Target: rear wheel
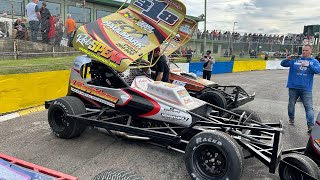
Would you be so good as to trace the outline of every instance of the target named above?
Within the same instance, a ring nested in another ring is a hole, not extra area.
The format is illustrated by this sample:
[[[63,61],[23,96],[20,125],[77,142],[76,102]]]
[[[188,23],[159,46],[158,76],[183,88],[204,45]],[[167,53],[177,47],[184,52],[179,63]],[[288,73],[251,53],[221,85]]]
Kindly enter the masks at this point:
[[[67,139],[75,137],[80,136],[84,130],[85,130],[86,126],[78,121],[71,118],[66,117],[68,114],[73,115],[83,114],[87,112],[84,105],[82,101],[76,97],[70,96],[65,96],[67,97],[60,98],[53,101],[48,110],[48,120],[49,124],[55,135],[61,138],[65,138]]]
[[[189,142],[186,148],[185,153],[185,160],[186,168],[188,172],[193,179],[210,179],[214,180],[223,179],[231,179],[233,180],[240,179],[243,169],[243,155],[237,142],[233,139],[227,134],[219,131],[207,131],[198,134],[193,137]]]
[[[300,180],[309,179],[306,177],[304,177],[303,173],[302,173],[295,168],[297,168],[317,179],[319,179],[320,178],[320,174],[319,169],[317,165],[313,160],[306,156],[301,154],[289,154],[289,155],[285,157],[282,161],[287,162],[285,163],[280,163],[279,168],[279,175],[281,180]],[[295,167],[293,167],[289,166],[291,165]]]
[[[228,108],[227,107],[227,102],[225,98],[222,93],[221,93],[217,91],[207,91],[205,92],[199,96],[199,100],[200,99],[214,105],[224,109]],[[220,115],[224,112],[220,110],[219,109],[219,113]]]

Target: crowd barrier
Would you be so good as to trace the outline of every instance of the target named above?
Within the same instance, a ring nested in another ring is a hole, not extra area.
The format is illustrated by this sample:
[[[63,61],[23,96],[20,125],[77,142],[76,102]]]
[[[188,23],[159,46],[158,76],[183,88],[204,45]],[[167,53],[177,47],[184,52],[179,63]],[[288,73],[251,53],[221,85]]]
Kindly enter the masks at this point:
[[[43,72],[22,74],[4,75],[0,75],[0,114],[3,114],[43,104],[45,100],[49,100],[64,96],[66,95],[70,71],[68,70],[59,71]],[[269,61],[239,61],[217,62],[214,66],[212,74],[216,74],[238,72],[257,70],[287,69],[280,66],[280,60],[271,60]],[[203,63],[199,62],[192,63],[176,63],[184,72],[192,72],[200,76],[202,76]],[[172,68],[176,68],[176,66],[171,65]]]
[[[4,75],[0,75],[0,114],[19,110],[43,104],[45,100],[48,100],[63,96],[65,96],[67,92],[68,83],[70,71],[68,69],[63,71],[59,71],[45,72],[22,74]]]

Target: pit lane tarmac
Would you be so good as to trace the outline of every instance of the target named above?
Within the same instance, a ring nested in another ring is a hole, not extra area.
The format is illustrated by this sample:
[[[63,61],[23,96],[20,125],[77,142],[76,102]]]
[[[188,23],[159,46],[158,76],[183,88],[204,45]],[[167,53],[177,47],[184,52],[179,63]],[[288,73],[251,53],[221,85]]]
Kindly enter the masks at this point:
[[[96,129],[88,129],[78,138],[68,140],[56,138],[51,131],[47,122],[47,110],[30,114],[0,123],[0,152],[32,163],[75,176],[82,180],[92,179],[96,175],[101,172],[108,169],[120,169],[133,171],[147,180],[155,179],[159,180],[166,179],[189,180],[190,178],[185,168],[183,154],[168,150],[155,146],[141,142],[126,140],[117,141],[112,137],[101,132]],[[244,105],[241,107],[251,109],[258,113],[264,122],[276,122],[282,119],[284,127],[283,143],[284,149],[302,147],[306,145],[309,136],[306,132],[306,124],[304,108],[301,103],[297,103],[296,108],[296,126],[288,126],[287,121],[287,111],[288,91],[286,85],[288,70],[272,70],[270,71],[256,71],[248,72],[213,75],[212,80],[222,85],[239,85],[245,90],[250,93],[256,93],[256,97],[254,101]],[[270,174],[267,167],[256,159],[253,158],[245,160],[242,179],[265,179],[278,180],[277,174]],[[320,109],[320,77],[316,75],[314,79],[314,87],[313,96],[315,115],[316,116]]]

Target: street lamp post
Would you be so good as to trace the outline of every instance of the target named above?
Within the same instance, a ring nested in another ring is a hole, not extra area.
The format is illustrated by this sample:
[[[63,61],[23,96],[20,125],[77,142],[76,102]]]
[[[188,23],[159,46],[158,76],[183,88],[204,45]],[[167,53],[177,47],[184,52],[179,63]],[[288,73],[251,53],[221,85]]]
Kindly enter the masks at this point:
[[[206,35],[207,37],[206,30],[206,19],[207,15],[206,11],[207,7],[207,0],[205,0],[204,7],[204,35],[203,50],[203,55],[205,53],[206,49]]]

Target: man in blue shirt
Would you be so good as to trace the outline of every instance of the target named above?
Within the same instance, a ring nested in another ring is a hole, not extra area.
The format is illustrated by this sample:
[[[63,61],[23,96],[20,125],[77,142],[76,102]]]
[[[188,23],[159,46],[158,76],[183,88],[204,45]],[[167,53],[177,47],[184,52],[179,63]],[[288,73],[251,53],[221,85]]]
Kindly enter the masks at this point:
[[[294,126],[295,105],[298,98],[300,97],[305,109],[308,129],[308,133],[311,132],[314,125],[314,115],[312,95],[313,80],[314,74],[320,73],[320,65],[318,61],[311,56],[312,50],[312,45],[304,45],[302,51],[301,57],[295,58],[291,56],[288,57],[281,62],[281,66],[286,67],[290,67],[289,72],[287,84],[287,88],[289,88],[289,99],[288,108],[289,124]]]

